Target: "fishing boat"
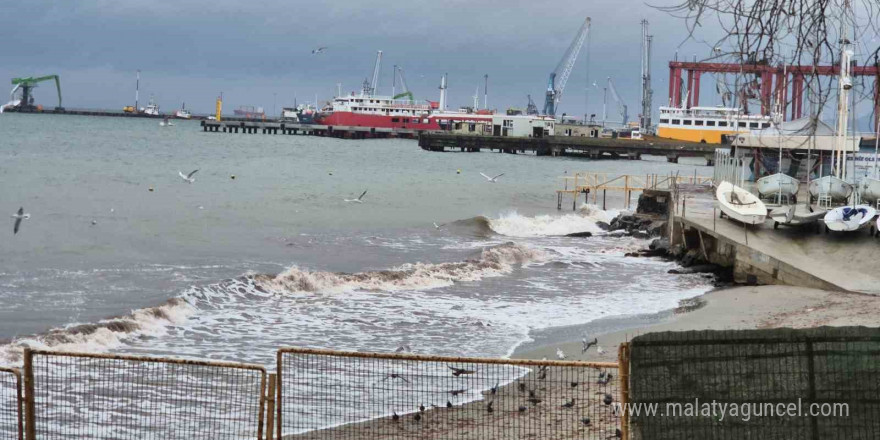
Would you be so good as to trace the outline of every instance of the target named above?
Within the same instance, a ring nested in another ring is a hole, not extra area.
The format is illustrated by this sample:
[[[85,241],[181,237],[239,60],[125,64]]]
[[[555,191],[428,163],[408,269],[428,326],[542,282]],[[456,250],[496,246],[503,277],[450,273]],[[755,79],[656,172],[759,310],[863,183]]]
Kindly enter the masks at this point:
[[[799,180],[783,173],[777,173],[775,174],[763,177],[757,180],[757,186],[758,192],[761,196],[766,198],[776,196],[785,196],[790,200],[794,200],[797,194],[800,184]],[[778,199],[778,203],[782,202]]]
[[[767,214],[767,209],[763,202],[755,195],[749,192],[744,189],[725,181],[720,183],[716,191],[716,197],[719,203],[722,218],[725,215],[731,219],[747,224],[761,224],[766,220]]]
[[[833,175],[829,175],[811,181],[809,185],[809,192],[813,198],[817,198],[821,195],[826,195],[830,196],[833,202],[846,202],[853,192],[853,185]]]
[[[823,218],[827,211],[823,210],[816,210],[808,205],[796,205],[785,206],[779,207],[769,212],[768,216],[774,223],[774,229],[778,229],[780,225],[796,227],[797,226],[815,225],[817,228],[817,232],[819,232],[818,220]]]
[[[183,103],[181,108],[182,109],[176,110],[174,115],[176,118],[183,119],[191,119],[192,115],[189,111],[185,109],[185,103]]]
[[[876,215],[876,209],[868,205],[857,205],[855,206],[844,206],[835,208],[827,212],[824,217],[826,229],[826,233],[830,231],[851,232],[856,231],[865,227],[869,226]]]
[[[158,116],[160,115],[159,111],[159,107],[154,101],[152,95],[148,104],[143,110],[143,114],[153,116]]]

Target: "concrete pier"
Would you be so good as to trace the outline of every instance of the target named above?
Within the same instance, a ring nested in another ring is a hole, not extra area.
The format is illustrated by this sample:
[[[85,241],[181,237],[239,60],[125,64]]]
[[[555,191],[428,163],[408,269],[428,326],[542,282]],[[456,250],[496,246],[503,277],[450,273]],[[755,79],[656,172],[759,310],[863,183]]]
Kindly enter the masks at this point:
[[[381,138],[417,138],[421,132],[413,129],[401,129],[349,126],[334,126],[315,124],[304,124],[287,122],[247,121],[236,120],[230,121],[202,120],[201,125],[203,131],[208,132],[285,135],[307,135],[331,137],[350,139]]]
[[[424,150],[438,152],[450,151],[471,152],[479,152],[485,150],[511,154],[530,153],[540,156],[577,156],[595,159],[605,158],[638,160],[643,155],[666,156],[668,162],[677,163],[681,157],[704,157],[708,165],[713,165],[715,151],[719,145],[681,141],[652,137],[647,137],[641,140],[563,136],[552,136],[540,138],[531,138],[461,135],[442,133],[424,133],[419,136],[419,146]]]
[[[735,281],[747,284],[783,284],[829,290],[876,294],[880,294],[880,274],[877,270],[880,260],[880,241],[869,235],[869,230],[847,233],[816,233],[823,229],[814,226],[773,228],[772,221],[748,227],[727,218],[719,218],[712,187],[680,185],[674,198],[676,205],[672,208],[669,236],[671,244],[682,244],[687,248],[701,252],[706,260],[727,267],[733,267]]]

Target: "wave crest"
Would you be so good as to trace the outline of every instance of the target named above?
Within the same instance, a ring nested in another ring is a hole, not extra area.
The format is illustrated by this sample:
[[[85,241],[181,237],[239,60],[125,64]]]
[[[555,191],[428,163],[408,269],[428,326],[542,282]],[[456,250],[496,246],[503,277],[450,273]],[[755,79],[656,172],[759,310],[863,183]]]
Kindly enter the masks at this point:
[[[533,217],[522,216],[514,212],[503,215],[496,219],[489,219],[488,225],[495,233],[506,236],[517,237],[563,236],[574,233],[585,232],[599,233],[603,230],[598,226],[599,222],[611,223],[609,222],[620,213],[614,210],[603,210],[593,205],[582,205],[577,213],[565,214],[560,216],[540,215]]]
[[[544,256],[543,252],[513,243],[507,243],[483,249],[478,258],[459,262],[437,263],[412,263],[388,270],[353,273],[341,273],[303,270],[295,266],[276,276],[266,275],[254,275],[255,284],[261,288],[280,293],[310,292],[315,293],[338,293],[355,290],[384,291],[417,290],[441,287],[451,285],[457,282],[474,281],[487,277],[510,273],[516,266],[539,260]]]

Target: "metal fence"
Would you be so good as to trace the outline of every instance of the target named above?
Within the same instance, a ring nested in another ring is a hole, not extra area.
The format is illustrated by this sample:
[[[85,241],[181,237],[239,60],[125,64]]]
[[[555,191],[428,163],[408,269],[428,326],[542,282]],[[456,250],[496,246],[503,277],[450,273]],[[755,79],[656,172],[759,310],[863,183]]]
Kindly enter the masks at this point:
[[[880,439],[880,329],[859,327],[839,328],[797,329],[652,333],[634,338],[630,343],[630,373],[629,390],[630,414],[631,439],[727,438],[798,439]],[[656,405],[653,415],[646,414],[650,405]]]
[[[294,348],[284,348],[277,353],[277,438],[318,439],[502,439],[603,439],[620,435],[621,420],[616,410],[620,394],[617,364],[555,361],[537,361],[342,352]]]
[[[52,439],[261,439],[262,434],[267,374],[262,366],[234,363],[182,360],[162,358],[25,350],[24,369],[27,440]]]
[[[22,386],[21,380],[21,376],[18,370],[7,368],[0,368],[0,440],[23,440]]]
[[[728,152],[719,149],[715,151],[713,174],[713,181],[716,186],[722,182],[726,181],[741,187],[744,185],[745,175],[745,166],[742,158],[733,156]]]

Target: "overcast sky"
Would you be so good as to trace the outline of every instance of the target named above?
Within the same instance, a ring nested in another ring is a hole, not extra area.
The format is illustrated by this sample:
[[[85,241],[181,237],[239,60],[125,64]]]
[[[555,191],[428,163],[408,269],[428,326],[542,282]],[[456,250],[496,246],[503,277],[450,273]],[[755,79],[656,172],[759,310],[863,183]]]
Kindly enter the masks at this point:
[[[484,73],[489,75],[489,103],[491,108],[525,107],[527,93],[542,107],[548,75],[556,66],[586,16],[593,17],[589,51],[589,77],[599,85],[589,96],[589,113],[602,114],[602,87],[611,75],[623,100],[628,104],[631,121],[639,114],[640,20],[648,18],[654,38],[653,72],[656,107],[667,101],[668,79],[667,63],[679,50],[680,58],[708,57],[712,44],[684,40],[687,35],[682,22],[637,0],[543,1],[479,0],[458,1],[268,0],[263,1],[215,0],[209,2],[189,0],[22,0],[6,6],[0,18],[0,77],[7,81],[13,77],[56,73],[61,76],[65,107],[116,108],[134,104],[135,70],[141,69],[140,97],[142,107],[152,94],[164,112],[179,108],[182,102],[196,112],[211,112],[215,97],[223,91],[225,111],[244,105],[263,106],[269,114],[297,100],[324,101],[334,96],[338,82],[345,91],[357,90],[372,70],[377,49],[384,52],[379,93],[390,93],[392,64],[403,66],[408,84],[418,99],[437,99],[440,75],[448,71],[450,106],[471,105],[476,86],[482,87]],[[586,46],[570,78],[558,113],[584,114],[588,71]],[[54,105],[54,92],[46,85],[36,92],[38,104]],[[715,94],[703,92],[703,104],[718,104]],[[609,96],[609,119],[618,119],[616,107]],[[311,50],[319,46],[329,47],[323,55],[311,55]],[[719,30],[709,28],[700,34],[708,40]],[[671,5],[679,0],[655,0],[654,5]]]

